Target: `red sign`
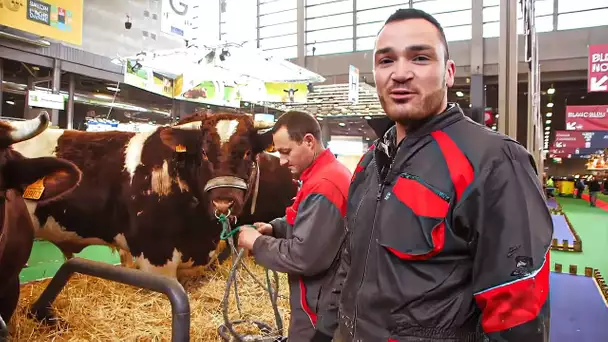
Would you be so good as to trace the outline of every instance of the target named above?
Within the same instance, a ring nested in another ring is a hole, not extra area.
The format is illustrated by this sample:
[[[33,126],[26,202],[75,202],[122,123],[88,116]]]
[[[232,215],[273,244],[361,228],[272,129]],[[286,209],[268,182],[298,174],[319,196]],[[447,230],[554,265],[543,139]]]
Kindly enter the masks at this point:
[[[584,132],[570,131],[556,131],[556,135],[554,140],[553,147],[557,149],[576,148],[580,148],[591,147],[586,145],[587,140],[583,133]]]
[[[608,92],[608,44],[601,45],[590,45],[588,55],[588,92]]]
[[[608,105],[597,105],[593,106],[566,106],[566,130],[604,131],[608,129]]]

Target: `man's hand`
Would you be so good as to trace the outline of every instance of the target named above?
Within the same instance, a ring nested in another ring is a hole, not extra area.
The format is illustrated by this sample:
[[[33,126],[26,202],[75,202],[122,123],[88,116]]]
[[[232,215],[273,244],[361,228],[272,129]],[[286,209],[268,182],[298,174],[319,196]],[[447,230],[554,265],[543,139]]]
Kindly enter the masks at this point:
[[[238,246],[244,248],[248,250],[252,250],[254,244],[256,239],[262,235],[257,229],[247,226],[242,226],[239,231]]]
[[[256,228],[257,228],[257,231],[264,235],[267,235],[272,236],[273,232],[273,228],[270,224],[262,222],[257,222],[252,225]]]

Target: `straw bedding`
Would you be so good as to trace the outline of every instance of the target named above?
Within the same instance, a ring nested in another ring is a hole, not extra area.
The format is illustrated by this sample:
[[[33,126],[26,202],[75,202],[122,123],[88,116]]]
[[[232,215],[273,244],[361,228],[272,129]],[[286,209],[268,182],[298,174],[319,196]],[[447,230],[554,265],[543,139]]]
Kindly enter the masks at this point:
[[[93,277],[75,274],[53,303],[54,313],[61,319],[56,326],[49,327],[27,317],[27,310],[45,288],[50,280],[24,284],[21,289],[21,295],[18,308],[10,323],[11,341],[169,341],[171,334],[171,308],[168,299],[161,294]],[[188,280],[184,286],[189,296],[191,312],[191,341],[221,341],[216,329],[224,322],[221,303],[231,263],[228,259],[214,271],[210,271],[202,277]],[[229,315],[232,320],[243,318],[261,321],[275,328],[275,321],[269,296],[242,268],[238,278],[239,294],[243,317],[239,317],[234,298],[234,289],[231,290]],[[279,274],[280,295],[278,304],[283,320],[285,336],[286,336],[289,316],[287,277],[283,274]],[[263,268],[254,264],[251,258],[243,261],[256,276],[260,282],[265,283],[265,274]],[[260,335],[259,330],[252,325],[237,325],[237,331]]]

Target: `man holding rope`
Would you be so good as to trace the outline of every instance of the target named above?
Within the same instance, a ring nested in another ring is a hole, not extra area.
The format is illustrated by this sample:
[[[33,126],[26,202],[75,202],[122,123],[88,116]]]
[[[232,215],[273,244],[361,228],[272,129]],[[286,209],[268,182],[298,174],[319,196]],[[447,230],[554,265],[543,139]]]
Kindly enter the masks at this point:
[[[549,249],[552,239],[553,227],[533,158],[520,144],[509,137],[492,131],[465,117],[458,104],[448,103],[448,88],[454,85],[455,64],[449,57],[448,47],[442,27],[430,14],[414,9],[401,9],[388,18],[377,37],[373,56],[375,81],[380,102],[386,114],[395,124],[375,142],[359,163],[349,190],[347,221],[348,237],[337,282],[341,283],[340,316],[336,341],[427,341],[480,342],[485,341],[540,342],[549,340]]]
[[[274,220],[269,223],[255,223],[257,230],[250,227],[240,227],[238,246],[252,251],[257,263],[269,269],[288,274],[290,286],[290,300],[291,316],[288,337],[291,342],[302,342],[330,340],[337,326],[337,293],[332,287],[339,262],[338,257],[346,234],[344,217],[346,210],[346,203],[351,176],[349,170],[336,159],[329,149],[325,149],[322,142],[320,125],[314,117],[306,113],[295,111],[291,111],[282,115],[277,121],[273,129],[273,142],[280,156],[281,165],[289,167],[295,178],[299,178],[301,186],[291,207],[287,208],[285,216]]]

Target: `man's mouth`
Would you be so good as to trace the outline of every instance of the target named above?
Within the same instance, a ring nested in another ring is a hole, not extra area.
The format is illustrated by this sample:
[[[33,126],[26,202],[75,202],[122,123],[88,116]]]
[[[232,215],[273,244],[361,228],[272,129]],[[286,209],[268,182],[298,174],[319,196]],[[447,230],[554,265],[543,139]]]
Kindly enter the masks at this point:
[[[408,89],[399,88],[391,90],[389,94],[392,99],[398,101],[404,101],[409,100],[414,97],[416,93]]]

